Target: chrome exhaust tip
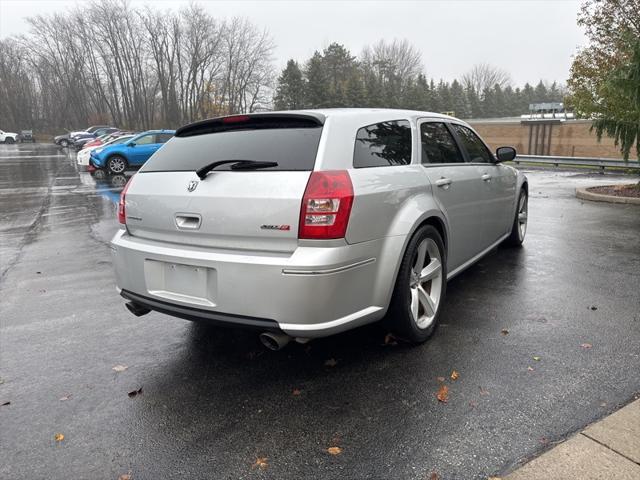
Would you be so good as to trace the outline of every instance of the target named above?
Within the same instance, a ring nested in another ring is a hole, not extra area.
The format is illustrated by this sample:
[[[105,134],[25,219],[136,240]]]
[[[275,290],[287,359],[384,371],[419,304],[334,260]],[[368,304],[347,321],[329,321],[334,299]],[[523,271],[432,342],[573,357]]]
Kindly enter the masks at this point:
[[[291,337],[283,333],[264,332],[259,335],[259,338],[262,344],[267,348],[273,351],[277,351],[282,349],[288,344],[291,339]]]
[[[125,303],[125,307],[134,315],[137,317],[139,317],[149,313],[151,310],[138,304],[134,302],[130,301],[130,302]]]

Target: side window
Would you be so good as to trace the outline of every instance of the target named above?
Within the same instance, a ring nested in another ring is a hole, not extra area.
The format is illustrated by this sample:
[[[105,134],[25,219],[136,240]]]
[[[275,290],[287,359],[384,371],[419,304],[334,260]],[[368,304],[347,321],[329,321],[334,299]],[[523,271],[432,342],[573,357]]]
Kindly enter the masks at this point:
[[[464,163],[464,159],[455,141],[446,126],[442,123],[435,123],[427,122],[420,125],[421,145],[422,156],[421,161],[424,164],[461,163]]]
[[[155,140],[156,135],[154,134],[150,134],[141,137],[136,140],[135,141],[136,145],[146,145],[156,143]]]
[[[471,162],[478,163],[489,163],[494,161],[493,155],[488,150],[485,145],[475,133],[466,127],[456,124],[452,124],[453,129],[457,134],[462,144],[467,151]]]
[[[158,138],[157,143],[165,143],[173,137],[173,134],[164,133],[157,135]]]
[[[378,123],[361,128],[357,132],[354,151],[353,164],[355,168],[406,165],[411,163],[411,130],[410,123],[405,120]]]

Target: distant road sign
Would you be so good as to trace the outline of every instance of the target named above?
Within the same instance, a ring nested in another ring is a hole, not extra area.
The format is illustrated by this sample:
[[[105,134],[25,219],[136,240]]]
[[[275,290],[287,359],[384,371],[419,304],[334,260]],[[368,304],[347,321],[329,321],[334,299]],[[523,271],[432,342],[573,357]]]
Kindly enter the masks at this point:
[[[564,104],[561,102],[546,102],[542,103],[535,103],[529,104],[529,111],[538,111],[547,110],[560,111],[564,109]]]

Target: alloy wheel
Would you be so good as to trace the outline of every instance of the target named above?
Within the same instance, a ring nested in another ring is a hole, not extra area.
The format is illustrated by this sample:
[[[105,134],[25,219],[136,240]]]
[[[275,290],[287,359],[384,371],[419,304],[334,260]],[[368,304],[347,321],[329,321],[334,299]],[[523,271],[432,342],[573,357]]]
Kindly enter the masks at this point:
[[[443,272],[441,254],[435,241],[430,238],[425,238],[418,247],[410,276],[410,309],[413,320],[420,329],[426,329],[434,322],[442,294]]]
[[[124,161],[122,158],[118,157],[114,157],[109,160],[109,169],[114,173],[121,173],[125,170],[126,166]]]
[[[527,228],[528,212],[528,197],[526,193],[523,193],[520,198],[518,209],[518,230],[519,236],[521,241],[524,240]]]

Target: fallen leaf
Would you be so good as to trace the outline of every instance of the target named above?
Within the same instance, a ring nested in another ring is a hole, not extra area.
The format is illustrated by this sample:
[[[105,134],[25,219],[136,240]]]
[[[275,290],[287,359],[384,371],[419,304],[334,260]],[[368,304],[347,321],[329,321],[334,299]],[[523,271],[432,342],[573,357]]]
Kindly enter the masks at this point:
[[[492,476],[490,478],[489,476],[487,480],[502,480],[502,477],[498,477]]]
[[[593,311],[594,311],[598,309],[598,307],[594,305],[592,305],[588,308]]]
[[[4,379],[0,378],[0,385],[4,383]]]
[[[456,370],[453,370],[450,376],[451,380],[453,380],[454,381],[458,379],[460,375]]]
[[[342,449],[340,447],[336,446],[332,447],[329,447],[327,450],[328,453],[332,455],[338,455],[342,453]]]
[[[509,334],[509,330],[507,329],[502,329],[501,332],[502,335],[505,336]]]
[[[384,345],[388,345],[395,346],[398,344],[397,339],[390,333],[389,333],[385,336],[384,341]]]
[[[57,432],[54,436],[54,440],[57,442],[61,442],[63,441],[65,437],[64,434],[58,433]]]
[[[473,408],[477,407],[478,403],[474,401],[470,401],[469,404],[470,407]]]
[[[36,274],[41,274],[41,271],[36,271]]]
[[[541,359],[541,357],[539,356],[533,356],[533,360],[536,361],[540,361]]]
[[[534,368],[530,366],[528,366],[527,370],[530,371],[534,371]]]
[[[479,388],[479,392],[481,396],[484,396],[489,395],[489,391],[488,391],[484,389],[480,386]]]
[[[297,389],[293,389],[292,394],[293,396],[297,396],[301,395],[301,390]]]
[[[583,343],[582,345],[581,343],[581,348],[585,349],[589,349],[592,348],[592,344],[588,343]]]
[[[602,407],[606,407],[607,405],[607,403],[605,402],[603,402],[599,405]]]
[[[442,402],[443,403],[447,403],[448,401],[449,394],[449,390],[447,386],[445,385],[441,385],[436,396],[438,401]]]
[[[439,376],[438,378],[437,376],[437,381],[441,383],[445,381],[445,377]]]
[[[11,402],[9,401],[5,401],[7,402],[2,403],[0,406],[7,406],[11,404]]]
[[[132,478],[131,474],[123,474],[118,477],[118,480],[132,480]]]
[[[119,364],[111,368],[116,372],[122,372],[128,369],[128,366]]]
[[[142,394],[142,388],[141,386],[138,390],[134,390],[129,392],[128,395],[131,398],[136,397],[134,396]]]
[[[69,400],[72,396],[71,394],[67,394],[65,395],[58,400],[60,401],[65,401]]]
[[[264,352],[264,348],[263,350],[255,352],[256,351],[252,351],[248,353],[247,352],[247,357],[249,360],[253,360],[258,357],[262,355]]]
[[[334,367],[336,366],[338,362],[333,358],[330,358],[324,362],[324,365],[327,367]]]
[[[252,466],[252,468],[258,468],[262,470],[265,470],[268,466],[268,457],[258,457],[255,462]]]
[[[430,475],[429,480],[440,480],[441,477],[435,472],[432,472]]]

